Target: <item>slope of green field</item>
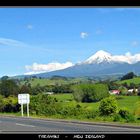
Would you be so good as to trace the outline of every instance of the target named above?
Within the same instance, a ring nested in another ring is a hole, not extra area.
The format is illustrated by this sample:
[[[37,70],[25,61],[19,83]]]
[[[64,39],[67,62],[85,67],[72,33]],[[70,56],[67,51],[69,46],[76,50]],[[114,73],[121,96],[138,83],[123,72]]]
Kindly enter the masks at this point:
[[[50,95],[50,96],[55,98],[60,102],[64,102],[73,101],[74,99],[72,94],[52,94],[54,95]]]
[[[76,83],[82,81],[83,82],[87,82],[87,79],[79,78],[70,79],[66,80],[60,79],[46,79],[48,78],[44,79],[33,78],[33,79],[28,80],[28,82],[28,84],[29,82],[32,86],[36,86],[38,84],[41,86],[50,85],[54,85],[59,84],[57,85],[61,84],[65,84]],[[23,81],[20,83],[23,84],[26,82],[27,82],[27,81]]]
[[[137,85],[140,84],[140,77],[136,77],[136,78],[125,80],[116,82],[120,84],[127,83],[129,86],[131,82],[132,83],[133,83]]]
[[[121,99],[117,100],[118,106],[119,108],[123,108],[123,107],[128,109],[131,113],[133,113],[136,107],[138,101],[140,101],[140,97],[138,96],[121,96]]]
[[[64,84],[69,83],[67,81],[59,79],[60,80],[56,80],[44,79],[32,79],[28,82],[31,83],[32,86],[36,86],[38,83],[40,86],[51,85],[60,84]]]
[[[71,94],[54,94],[56,95],[51,95],[49,96],[55,97],[58,101],[62,102],[63,106],[64,105],[79,104],[85,108],[85,109],[92,110],[98,110],[98,109],[100,102],[90,103],[78,103],[75,101],[74,100],[73,95]],[[133,113],[136,107],[137,102],[140,101],[140,97],[138,96],[119,96],[118,100],[117,98],[117,103],[119,108],[126,108],[132,113]]]
[[[140,97],[136,96],[121,96],[121,99],[117,100],[118,107],[121,108],[126,108],[132,113],[133,113],[136,107],[137,102],[140,101]],[[100,102],[96,102],[98,103],[81,103],[81,105],[90,110],[94,110],[98,109]]]

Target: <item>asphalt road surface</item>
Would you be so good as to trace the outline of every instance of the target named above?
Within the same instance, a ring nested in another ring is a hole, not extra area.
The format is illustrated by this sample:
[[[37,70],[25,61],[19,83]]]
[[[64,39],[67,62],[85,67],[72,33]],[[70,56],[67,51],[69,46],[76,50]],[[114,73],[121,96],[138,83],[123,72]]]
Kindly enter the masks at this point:
[[[15,117],[17,118],[12,117],[8,117],[0,116],[0,133],[22,133],[20,132],[27,133],[47,133],[45,132],[54,133],[92,133],[98,133],[102,132],[107,133],[139,133],[140,135],[140,129],[138,128],[131,128],[112,126],[97,125],[89,124],[82,124],[70,122],[63,122],[52,120],[45,120],[29,118]]]

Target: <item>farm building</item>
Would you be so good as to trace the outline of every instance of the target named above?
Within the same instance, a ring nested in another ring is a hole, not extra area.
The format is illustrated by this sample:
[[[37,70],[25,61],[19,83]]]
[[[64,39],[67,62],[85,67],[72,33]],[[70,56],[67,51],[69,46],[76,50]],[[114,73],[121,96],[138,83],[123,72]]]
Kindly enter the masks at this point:
[[[112,90],[108,92],[113,95],[117,95],[120,94],[120,90]]]

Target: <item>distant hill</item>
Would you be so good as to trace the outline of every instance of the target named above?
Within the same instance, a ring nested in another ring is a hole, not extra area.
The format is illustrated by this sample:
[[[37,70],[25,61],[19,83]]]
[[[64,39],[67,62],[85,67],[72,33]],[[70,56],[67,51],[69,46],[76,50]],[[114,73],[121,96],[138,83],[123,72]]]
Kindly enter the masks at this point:
[[[139,85],[140,83],[140,77],[136,77],[131,79],[119,81],[117,83],[123,84],[124,83],[128,83],[126,84],[130,85],[130,83],[135,83],[133,84]]]
[[[51,85],[57,85],[55,84],[59,85],[62,85],[76,83],[84,82],[88,82],[90,81],[86,78],[74,78],[60,79],[53,79],[49,78],[51,79],[47,78],[46,79],[44,78],[45,79],[35,78],[30,78],[32,79],[22,80],[21,81],[22,86],[24,84],[28,81],[29,84],[30,82],[31,86],[35,86],[39,84],[40,86]]]

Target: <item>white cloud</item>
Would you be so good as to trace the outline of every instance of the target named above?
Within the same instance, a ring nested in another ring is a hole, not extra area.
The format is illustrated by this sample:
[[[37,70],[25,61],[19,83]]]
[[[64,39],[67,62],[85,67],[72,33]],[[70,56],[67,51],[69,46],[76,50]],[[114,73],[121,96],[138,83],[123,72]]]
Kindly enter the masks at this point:
[[[73,66],[72,62],[59,63],[57,62],[51,62],[53,63],[44,64],[40,64],[34,63],[31,65],[26,65],[25,68],[28,72],[25,73],[25,75],[34,74],[45,72],[49,72],[57,70],[59,70],[67,68],[71,66]]]
[[[16,46],[17,47],[26,45],[24,43],[17,40],[10,39],[6,38],[0,38],[0,45],[9,46]]]
[[[137,54],[133,55],[129,52],[125,53],[125,55],[116,55],[112,56],[112,59],[115,61],[126,62],[130,64],[133,64],[139,61],[140,61],[140,54]]]
[[[33,30],[33,25],[29,24],[28,26],[27,24],[27,29],[31,30],[32,28]]]
[[[88,37],[88,33],[86,32],[82,32],[81,31],[80,36],[83,40],[84,38]]]

